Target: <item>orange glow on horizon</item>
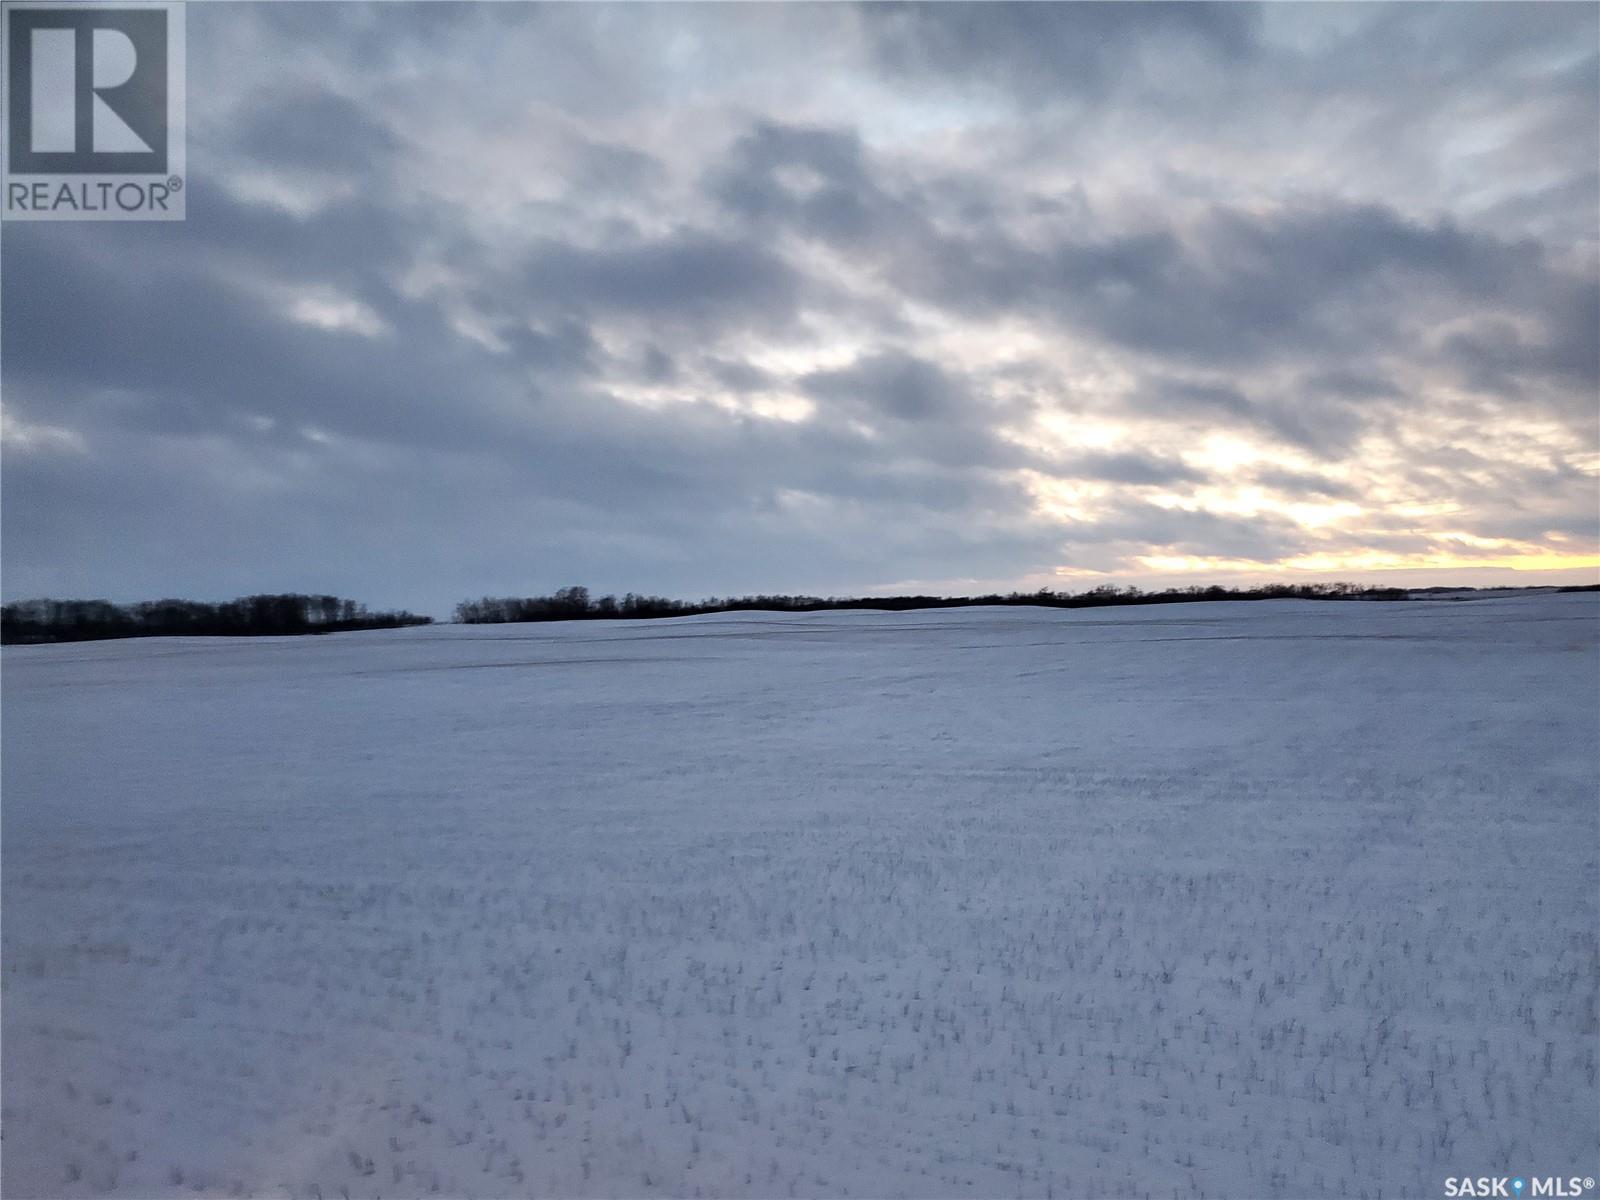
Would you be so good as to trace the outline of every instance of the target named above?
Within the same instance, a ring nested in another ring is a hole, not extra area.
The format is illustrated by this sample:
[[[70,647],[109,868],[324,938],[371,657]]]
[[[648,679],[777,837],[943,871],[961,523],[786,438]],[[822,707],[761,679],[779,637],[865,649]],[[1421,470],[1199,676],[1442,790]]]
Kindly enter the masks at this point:
[[[1184,555],[1139,555],[1132,560],[1140,566],[1153,572],[1182,574],[1208,572],[1270,572],[1275,571],[1324,574],[1329,572],[1415,569],[1454,570],[1489,568],[1529,571],[1600,569],[1600,555],[1584,554],[1527,553],[1471,556],[1442,553],[1404,555],[1377,551],[1363,550],[1341,553],[1309,554],[1274,560],[1233,559]]]

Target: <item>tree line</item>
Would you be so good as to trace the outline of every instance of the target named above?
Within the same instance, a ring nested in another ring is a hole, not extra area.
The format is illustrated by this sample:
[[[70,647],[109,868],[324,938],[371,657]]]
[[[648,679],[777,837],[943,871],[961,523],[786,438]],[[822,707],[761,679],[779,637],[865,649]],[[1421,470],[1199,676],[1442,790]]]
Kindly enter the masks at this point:
[[[1364,586],[1348,583],[1270,584],[1253,588],[1189,587],[1147,592],[1132,586],[1103,585],[1078,594],[1047,590],[953,597],[922,595],[863,597],[823,597],[780,594],[762,594],[689,601],[633,593],[592,598],[588,588],[572,585],[547,596],[490,598],[464,601],[455,607],[454,620],[459,623],[480,624],[585,619],[654,618],[755,610],[810,612],[843,609],[869,609],[894,611],[982,606],[1036,606],[1070,608],[1211,601],[1238,601],[1272,599],[1394,600],[1407,598],[1407,589]]]
[[[1043,590],[953,597],[924,595],[864,597],[822,597],[786,594],[758,594],[689,601],[636,593],[592,597],[588,588],[572,585],[547,596],[492,598],[464,601],[455,607],[454,621],[469,624],[587,619],[656,618],[755,610],[802,612],[854,609],[894,611],[982,606],[1034,606],[1072,608],[1207,601],[1241,601],[1271,599],[1396,600],[1446,589],[1401,589],[1341,583],[1270,584],[1253,588],[1189,587],[1147,592],[1133,586],[1104,585],[1079,593]],[[0,643],[16,644],[146,636],[252,636],[309,634],[430,624],[434,618],[405,611],[371,611],[363,604],[333,595],[257,594],[218,604],[172,599],[120,605],[103,600],[29,600],[0,607]],[[1593,584],[1557,588],[1562,592],[1598,590]]]
[[[0,641],[7,644],[53,642],[147,636],[248,636],[308,634],[429,624],[433,618],[404,611],[370,611],[364,604],[330,595],[290,594],[257,594],[218,604],[172,599],[120,605],[103,600],[69,600],[39,599],[8,604],[0,608]]]

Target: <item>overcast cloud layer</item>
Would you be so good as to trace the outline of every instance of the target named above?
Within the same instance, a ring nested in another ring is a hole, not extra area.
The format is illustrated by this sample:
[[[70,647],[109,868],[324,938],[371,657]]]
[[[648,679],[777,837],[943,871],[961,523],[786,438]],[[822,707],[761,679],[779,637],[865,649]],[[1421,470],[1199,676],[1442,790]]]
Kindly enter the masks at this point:
[[[1596,578],[1600,279],[1600,8],[1584,5],[383,6],[189,5],[189,218],[184,224],[8,224],[3,236],[5,595],[216,598],[256,590],[326,590],[441,613],[466,595],[542,592],[568,583],[686,595],[752,590],[846,592],[1319,578],[1441,582],[1590,582]]]

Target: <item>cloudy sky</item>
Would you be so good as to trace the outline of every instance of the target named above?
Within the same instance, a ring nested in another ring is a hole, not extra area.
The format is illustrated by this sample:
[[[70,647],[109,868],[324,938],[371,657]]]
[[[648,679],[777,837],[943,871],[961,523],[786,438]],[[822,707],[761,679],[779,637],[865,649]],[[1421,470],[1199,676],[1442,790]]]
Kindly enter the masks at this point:
[[[570,583],[689,596],[756,589],[845,593],[1316,579],[1527,583],[1596,580],[1600,272],[1600,7],[1524,4],[729,6],[189,5],[188,220],[184,223],[8,223],[3,236],[4,594],[223,598],[260,590],[325,590],[441,614],[467,595],[540,593]]]

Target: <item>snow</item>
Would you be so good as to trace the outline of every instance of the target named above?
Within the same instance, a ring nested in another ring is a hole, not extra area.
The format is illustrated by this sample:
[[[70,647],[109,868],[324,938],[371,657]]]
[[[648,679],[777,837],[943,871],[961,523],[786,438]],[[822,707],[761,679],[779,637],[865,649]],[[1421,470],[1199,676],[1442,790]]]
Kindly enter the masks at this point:
[[[1451,1175],[1595,1175],[1597,1156],[1597,598],[1582,594],[1392,603],[1266,602],[1102,609],[719,615],[668,621],[425,628],[296,639],[163,639],[9,648],[3,653],[4,1191],[7,1196],[716,1196],[1440,1195]]]

